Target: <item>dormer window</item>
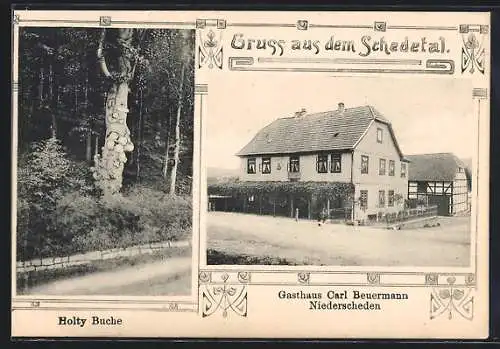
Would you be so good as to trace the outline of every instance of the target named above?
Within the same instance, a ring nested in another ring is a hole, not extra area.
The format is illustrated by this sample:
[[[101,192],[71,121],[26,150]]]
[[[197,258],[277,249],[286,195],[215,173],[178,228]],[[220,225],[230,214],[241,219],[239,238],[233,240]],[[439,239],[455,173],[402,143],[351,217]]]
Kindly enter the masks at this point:
[[[377,128],[377,141],[378,143],[382,143],[383,141],[383,129],[381,128]]]
[[[250,174],[255,174],[256,172],[256,158],[248,158],[247,161],[247,173]]]

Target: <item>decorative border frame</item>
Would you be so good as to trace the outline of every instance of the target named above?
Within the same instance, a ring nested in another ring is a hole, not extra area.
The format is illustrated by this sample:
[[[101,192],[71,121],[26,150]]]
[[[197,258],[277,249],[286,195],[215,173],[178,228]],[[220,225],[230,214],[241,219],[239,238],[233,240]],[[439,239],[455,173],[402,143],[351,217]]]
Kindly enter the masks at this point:
[[[447,312],[450,320],[454,311],[468,320],[473,320],[473,292],[477,287],[477,239],[478,231],[477,215],[470,220],[475,220],[474,231],[469,232],[474,236],[474,246],[470,245],[470,253],[475,249],[473,264],[473,272],[444,272],[354,271],[327,271],[315,268],[273,266],[273,270],[268,270],[263,266],[237,266],[207,265],[200,268],[200,297],[203,317],[208,316],[220,310],[225,318],[228,310],[233,310],[235,314],[245,317],[248,298],[246,294],[250,285],[269,286],[343,286],[366,287],[422,287],[430,289],[430,319],[434,319]],[[348,73],[344,76],[360,75],[375,73],[394,74],[435,74],[451,76],[455,74],[455,61],[450,59],[405,60],[401,59],[323,58],[247,57],[228,57],[228,71],[249,72],[253,71],[270,72]],[[413,30],[456,31],[463,37],[461,74],[485,73],[484,65],[485,49],[475,36],[478,32],[482,41],[489,32],[489,25],[462,24],[457,26],[431,26],[389,25],[385,22],[376,21],[371,25],[331,25],[313,24],[306,20],[299,20],[294,24],[258,23],[231,23],[224,20],[214,20],[212,27],[221,21],[225,23],[225,27],[217,26],[220,41],[222,41],[222,29],[229,27],[254,27],[295,28],[299,30],[307,30],[315,28],[355,28],[372,29],[376,32],[385,32],[389,30]],[[488,88],[473,88],[472,99],[478,103],[477,121],[482,120],[479,107],[482,99],[488,98]],[[216,46],[222,44],[215,40],[214,29],[210,29],[209,34],[203,42],[216,42]],[[385,65],[396,66],[390,68],[370,67],[352,68],[348,65]],[[479,170],[477,165],[473,181],[477,199]],[[276,63],[295,63],[292,67],[285,66],[272,67]],[[317,64],[326,64],[325,68],[318,68]],[[220,290],[216,294],[218,298],[213,296],[214,290]],[[232,290],[232,294],[227,293],[228,288]],[[480,138],[480,133],[478,128],[478,143]],[[308,62],[315,67],[307,66]]]
[[[197,284],[192,287],[198,290],[198,298],[194,302],[164,300],[125,300],[105,300],[39,297],[12,297],[12,309],[115,309],[165,311],[180,312],[184,311],[197,312],[204,318],[219,312],[225,317],[231,312],[243,317],[247,316],[248,289],[250,285],[325,286],[420,287],[430,288],[430,318],[433,319],[448,312],[450,319],[453,310],[471,321],[473,314],[473,292],[477,286],[477,252],[474,259],[474,272],[450,272],[332,271],[290,267],[268,270],[258,266],[214,266],[201,263],[202,250],[206,248],[198,243],[198,260],[198,265],[192,265],[198,274]],[[161,28],[195,29],[198,39],[196,50],[197,69],[224,69],[224,57],[222,32],[227,28],[295,28],[300,31],[329,28],[364,29],[382,32],[401,30],[423,30],[456,32],[462,36],[462,49],[461,74],[485,74],[485,50],[480,43],[489,33],[489,25],[464,24],[447,26],[390,25],[384,21],[355,25],[343,25],[312,23],[304,18],[292,23],[259,23],[229,22],[225,19],[201,18],[194,21],[133,21],[113,20],[111,16],[102,16],[94,20],[44,20],[23,19],[19,13],[14,13],[12,26],[47,26],[52,23],[60,27],[65,24],[101,27],[118,27],[122,25],[146,25]],[[317,72],[360,74],[373,73],[423,74],[454,75],[456,63],[452,60],[427,59],[424,64],[422,60],[367,59],[326,59],[321,62],[317,59],[299,60],[259,57],[229,57],[227,69],[231,71]],[[203,131],[202,114],[204,99],[208,94],[208,84],[195,84],[195,105],[199,110],[199,129]],[[473,88],[472,98],[477,101],[479,123],[481,100],[488,98],[487,88]],[[301,67],[273,68],[274,63],[302,64],[307,63],[331,65],[326,68]],[[379,68],[375,67],[353,68],[348,66],[359,64],[397,66],[390,68]],[[13,79],[12,90],[15,99],[18,91],[18,81]],[[202,204],[203,179],[199,175],[200,187],[199,199]],[[477,220],[476,215],[475,230],[475,247],[477,251]],[[479,174],[478,167],[474,176],[476,184]],[[200,238],[201,230],[198,223],[198,242]],[[70,303],[77,307],[64,307]],[[200,148],[203,140],[201,135]],[[277,278],[284,281],[277,282]]]
[[[116,310],[170,312],[193,312],[197,313],[199,304],[197,295],[198,283],[199,258],[196,264],[192,262],[191,277],[192,282],[190,295],[171,296],[131,297],[120,297],[116,299],[110,296],[66,296],[62,297],[37,295],[15,295],[11,297],[11,311],[20,310]],[[53,25],[59,27],[66,25],[74,26],[79,24],[97,28],[125,25],[155,25],[162,29],[188,29],[195,30],[195,22],[159,22],[137,21],[112,21],[112,16],[100,16],[98,20],[68,20],[64,19],[50,20],[43,19],[37,20],[24,20],[19,13],[14,13],[12,19],[13,32],[19,27],[27,27],[48,26]],[[197,84],[195,80],[194,93],[194,118],[200,120],[200,130],[203,113],[203,96],[209,92],[206,84]],[[199,224],[193,223],[193,234],[191,244],[192,256],[197,255],[197,250],[200,251],[199,238],[201,233]],[[17,77],[13,76],[11,85],[13,105],[17,105],[18,101],[19,84]],[[199,223],[200,209],[196,210],[198,218],[193,215],[193,220],[197,219]],[[17,132],[17,121],[13,125],[12,132]],[[199,188],[201,188],[202,178],[198,175]],[[17,108],[14,108],[13,117],[17,118]],[[13,191],[10,197],[14,200],[16,195]],[[12,263],[16,265],[14,255]],[[13,58],[16,52],[11,52]],[[13,51],[17,48],[13,45]],[[17,290],[13,289],[14,295]],[[193,200],[195,194],[193,190]]]

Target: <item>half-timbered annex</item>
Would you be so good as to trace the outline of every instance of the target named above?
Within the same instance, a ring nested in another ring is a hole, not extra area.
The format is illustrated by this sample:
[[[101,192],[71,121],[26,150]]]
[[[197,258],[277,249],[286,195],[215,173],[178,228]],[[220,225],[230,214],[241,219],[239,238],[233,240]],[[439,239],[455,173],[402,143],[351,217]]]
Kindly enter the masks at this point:
[[[412,170],[409,177],[408,186],[408,195],[409,199],[415,200],[420,204],[438,205],[438,214],[447,216],[463,213],[469,211],[469,197],[468,172],[464,163],[452,153],[436,153],[430,154],[409,155],[408,157],[412,164]]]
[[[231,211],[288,216],[315,219],[327,213],[330,218],[346,218],[358,220],[376,219],[384,214],[397,212],[404,208],[408,187],[409,164],[400,149],[390,122],[372,106],[347,108],[340,102],[336,110],[312,114],[302,110],[293,116],[277,119],[259,131],[250,142],[237,153],[241,160],[239,180],[235,182],[209,185],[209,193],[215,208]]]

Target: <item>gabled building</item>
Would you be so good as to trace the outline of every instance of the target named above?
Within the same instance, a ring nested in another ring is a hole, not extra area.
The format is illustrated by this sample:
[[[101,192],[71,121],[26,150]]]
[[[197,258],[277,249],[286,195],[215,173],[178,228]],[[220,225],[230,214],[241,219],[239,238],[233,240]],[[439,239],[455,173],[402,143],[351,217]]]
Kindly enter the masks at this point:
[[[438,214],[447,216],[450,215],[460,214],[468,211],[470,203],[469,192],[470,173],[464,163],[452,153],[436,153],[430,154],[409,155],[408,157],[412,163],[412,171],[409,177],[408,186],[408,193],[409,199],[413,199],[422,204],[438,205]]]
[[[356,220],[376,219],[386,213],[402,210],[407,197],[409,165],[400,148],[390,122],[372,106],[345,108],[343,103],[339,103],[337,110],[308,115],[304,109],[291,117],[279,118],[258,132],[249,143],[237,153],[241,160],[239,182],[231,184],[234,192],[239,186],[246,189],[239,191],[243,200],[242,212],[271,213],[269,207],[273,206],[272,213],[294,216],[298,212],[299,217],[316,218],[320,212],[325,210],[334,215],[338,211],[342,216],[346,211],[350,217]],[[212,188],[212,193],[217,194],[217,188]]]

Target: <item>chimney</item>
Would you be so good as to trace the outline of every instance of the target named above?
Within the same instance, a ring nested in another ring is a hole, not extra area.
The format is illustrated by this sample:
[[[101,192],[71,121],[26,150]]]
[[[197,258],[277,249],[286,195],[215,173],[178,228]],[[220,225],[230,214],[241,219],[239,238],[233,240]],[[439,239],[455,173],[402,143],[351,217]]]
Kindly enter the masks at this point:
[[[303,108],[299,111],[295,112],[295,117],[300,117],[305,115],[307,111],[305,110],[307,109]]]
[[[338,103],[338,112],[342,113],[343,111],[344,113],[345,107],[345,106],[343,102],[339,102],[341,103]]]

